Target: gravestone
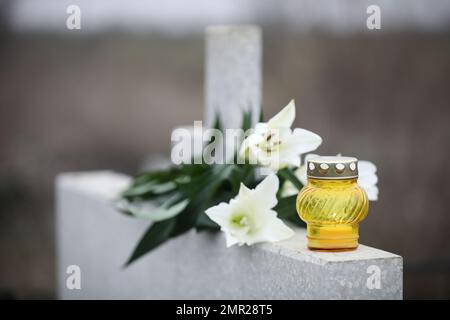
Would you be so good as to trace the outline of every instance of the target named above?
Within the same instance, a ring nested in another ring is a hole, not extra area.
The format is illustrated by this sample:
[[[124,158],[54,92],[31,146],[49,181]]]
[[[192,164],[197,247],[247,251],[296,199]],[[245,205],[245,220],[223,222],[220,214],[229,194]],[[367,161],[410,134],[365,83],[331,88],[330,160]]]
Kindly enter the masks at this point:
[[[148,222],[123,215],[113,206],[113,198],[131,182],[131,177],[116,173],[104,171],[98,172],[66,173],[59,175],[56,181],[56,229],[58,297],[62,299],[297,299],[402,299],[402,257],[387,252],[361,245],[356,251],[338,253],[312,252],[306,248],[304,229],[296,229],[296,236],[286,241],[252,246],[226,248],[223,233],[198,233],[192,231],[169,241],[124,269],[123,264],[148,226]],[[252,110],[254,115],[258,115],[261,102],[261,31],[255,26],[223,26],[208,28],[206,44],[206,120],[209,125],[218,113],[227,128],[235,128],[240,126],[242,110]],[[67,268],[72,265],[80,266],[81,273],[81,289],[70,290],[66,285]]]
[[[261,104],[262,82],[262,42],[260,29],[255,26],[211,26],[206,29],[206,51],[205,74],[205,119],[207,126],[211,126],[215,121],[215,117],[219,116],[225,128],[241,128],[243,112],[251,112],[254,124],[259,116]]]

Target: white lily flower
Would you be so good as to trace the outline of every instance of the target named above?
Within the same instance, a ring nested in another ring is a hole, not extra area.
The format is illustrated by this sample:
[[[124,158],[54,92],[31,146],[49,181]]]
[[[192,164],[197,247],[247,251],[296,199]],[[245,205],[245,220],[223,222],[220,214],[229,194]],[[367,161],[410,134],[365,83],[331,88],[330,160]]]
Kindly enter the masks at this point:
[[[372,162],[363,160],[358,160],[358,169],[359,175],[357,183],[365,190],[369,200],[372,201],[378,201],[378,189],[377,185],[378,179],[376,172],[377,171],[376,166]],[[296,170],[295,174],[302,184],[306,186],[307,180],[307,161],[312,158],[319,156],[315,154],[309,154],[305,156],[305,163]],[[281,195],[284,197],[295,195],[299,192],[295,186],[291,182],[287,181],[282,185]],[[337,156],[341,156],[339,153]]]
[[[299,180],[302,184],[304,187],[307,183],[307,162],[309,159],[319,156],[316,154],[307,154],[304,160],[304,164],[297,168],[294,172],[295,175]],[[298,194],[299,191],[290,181],[286,180],[283,185],[281,189],[281,195],[282,197],[286,197]]]
[[[291,100],[288,105],[266,123],[260,123],[256,124],[254,132],[245,139],[241,147],[240,153],[241,157],[248,159],[253,163],[257,163],[276,171],[289,165],[300,166],[300,155],[307,152],[315,150],[322,142],[322,138],[318,135],[310,131],[300,128],[290,129],[295,119],[295,105],[294,100]]]
[[[372,201],[378,201],[378,193],[379,191],[377,186],[378,178],[376,174],[377,169],[374,163],[367,161],[362,160],[358,162],[358,169],[359,173],[358,184],[365,190],[369,200]]]
[[[272,208],[276,206],[277,202],[276,194],[279,187],[279,182],[278,178],[275,174],[271,174],[264,179],[255,189],[248,189],[245,185],[241,183],[239,194],[228,203],[222,203],[206,210],[206,214],[215,222],[220,225],[221,229],[225,234],[227,247],[237,244],[242,245],[244,244],[251,245],[258,242],[263,242],[267,241],[271,242],[284,240],[294,235],[294,232],[279,219],[276,212]]]

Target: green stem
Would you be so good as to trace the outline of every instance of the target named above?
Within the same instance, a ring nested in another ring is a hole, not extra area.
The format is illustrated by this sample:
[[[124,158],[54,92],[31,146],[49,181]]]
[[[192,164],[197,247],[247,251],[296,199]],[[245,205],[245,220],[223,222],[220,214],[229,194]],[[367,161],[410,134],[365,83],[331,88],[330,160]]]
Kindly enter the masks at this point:
[[[289,168],[285,168],[279,171],[278,170],[278,174],[285,179],[289,181],[299,190],[303,187],[303,185],[300,181],[295,175]]]

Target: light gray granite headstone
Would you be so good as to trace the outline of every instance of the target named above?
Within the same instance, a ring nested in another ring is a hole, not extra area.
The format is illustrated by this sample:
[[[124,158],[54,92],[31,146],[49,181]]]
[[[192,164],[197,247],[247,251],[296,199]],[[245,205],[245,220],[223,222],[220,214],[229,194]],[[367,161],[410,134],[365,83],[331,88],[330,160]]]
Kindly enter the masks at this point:
[[[262,79],[262,39],[260,27],[255,26],[212,26],[207,28],[206,33],[205,91],[205,120],[207,126],[213,126],[217,114],[226,128],[241,128],[242,118],[243,111],[252,111],[254,124],[259,116],[261,105]]]
[[[127,217],[116,210],[113,204],[113,198],[130,183],[131,177],[106,171],[99,172],[69,173],[58,176],[56,184],[56,228],[58,297],[64,299],[159,299],[379,299],[402,299],[402,258],[393,254],[361,245],[356,251],[343,253],[310,252],[305,245],[305,232],[301,229],[296,230],[296,236],[288,241],[247,247],[226,248],[223,235],[219,233],[196,233],[192,231],[174,239],[141,258],[128,268],[122,269],[123,265],[148,226],[147,221]],[[252,110],[254,123],[259,114],[261,101],[261,33],[259,28],[253,26],[237,27],[208,27],[206,45],[206,123],[212,125],[215,115],[219,114],[225,128],[238,128],[241,124],[243,110]],[[81,267],[81,289],[68,289],[66,285],[67,269],[71,264]]]
[[[56,180],[57,200],[56,210],[57,220],[56,228],[58,265],[58,296],[62,299],[257,299],[402,299],[402,258],[397,255],[362,245],[355,251],[335,253],[309,251],[306,246],[304,229],[297,229],[295,237],[287,241],[251,246],[226,248],[222,233],[197,233],[193,231],[171,240],[123,270],[123,264],[148,226],[148,221],[128,217],[118,212],[112,202],[118,192],[130,183],[130,177],[107,171],[96,172],[70,173],[60,175]],[[70,290],[66,288],[67,268],[71,265],[78,265],[81,269],[81,290]]]

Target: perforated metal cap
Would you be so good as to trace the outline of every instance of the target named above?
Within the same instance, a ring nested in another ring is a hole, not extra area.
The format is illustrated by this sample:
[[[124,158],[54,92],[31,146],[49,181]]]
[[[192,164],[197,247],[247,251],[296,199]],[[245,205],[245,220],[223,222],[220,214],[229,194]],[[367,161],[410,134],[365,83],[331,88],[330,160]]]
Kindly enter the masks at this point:
[[[307,160],[307,174],[308,178],[325,179],[347,179],[358,178],[358,160],[353,157],[329,156],[321,156]]]

